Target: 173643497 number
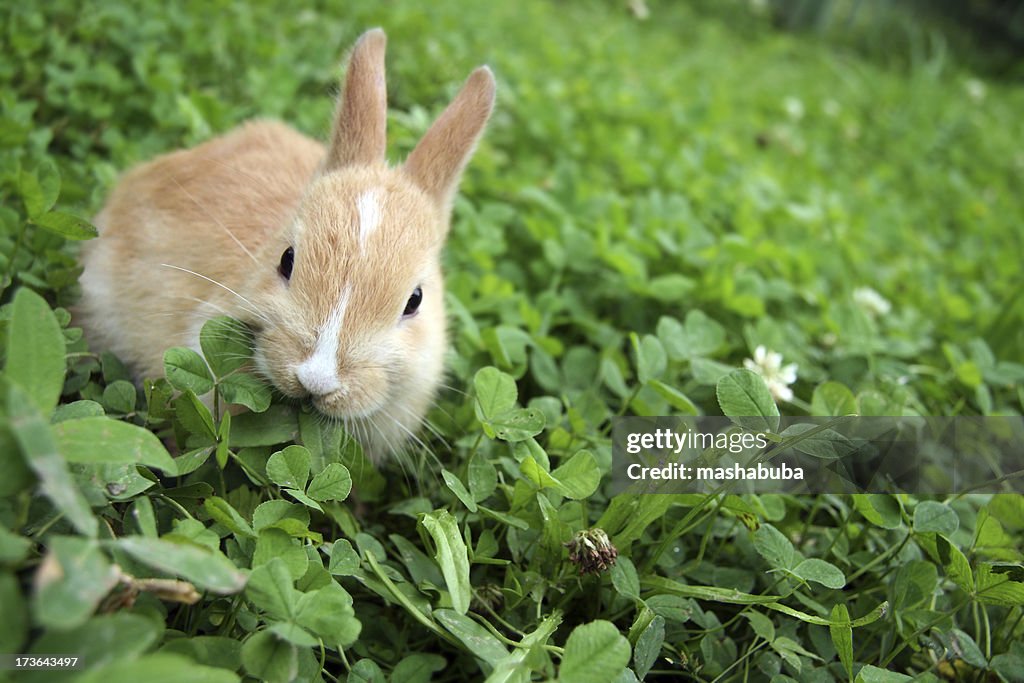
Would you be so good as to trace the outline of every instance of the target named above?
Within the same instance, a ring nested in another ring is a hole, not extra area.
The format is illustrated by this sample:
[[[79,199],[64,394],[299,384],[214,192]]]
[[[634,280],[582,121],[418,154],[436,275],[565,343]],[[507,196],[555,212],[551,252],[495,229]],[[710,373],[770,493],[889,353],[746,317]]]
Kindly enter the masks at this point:
[[[70,669],[79,668],[80,658],[76,656],[54,655],[10,655],[3,658],[6,666],[0,667],[6,669]]]

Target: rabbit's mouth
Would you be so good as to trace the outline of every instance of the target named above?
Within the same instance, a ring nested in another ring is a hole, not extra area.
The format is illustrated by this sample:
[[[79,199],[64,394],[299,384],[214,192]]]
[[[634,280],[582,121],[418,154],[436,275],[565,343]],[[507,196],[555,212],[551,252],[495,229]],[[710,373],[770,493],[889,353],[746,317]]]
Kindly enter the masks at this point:
[[[355,396],[345,388],[323,395],[309,395],[308,399],[311,405],[319,412],[328,417],[341,420],[362,419],[371,419],[378,415],[382,409],[381,401],[366,401],[365,397]]]

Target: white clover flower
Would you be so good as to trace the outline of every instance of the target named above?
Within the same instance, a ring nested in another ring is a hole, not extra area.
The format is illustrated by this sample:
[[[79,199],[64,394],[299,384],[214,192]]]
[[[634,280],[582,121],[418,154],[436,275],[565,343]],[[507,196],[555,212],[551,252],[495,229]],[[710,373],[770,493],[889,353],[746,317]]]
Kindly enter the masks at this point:
[[[789,386],[797,380],[797,363],[792,363],[782,366],[782,354],[767,350],[765,346],[759,345],[755,350],[753,359],[744,359],[744,367],[760,375],[765,381],[771,394],[776,400],[789,401],[793,400],[793,393]]]
[[[793,96],[785,98],[783,105],[788,116],[793,120],[797,121],[803,118],[805,112],[803,102],[799,99]]]
[[[982,101],[986,95],[986,88],[984,82],[975,78],[971,78],[966,81],[964,85],[966,91],[969,97],[976,102]]]
[[[638,20],[645,20],[649,18],[650,12],[645,0],[627,0],[627,4],[629,9]]]
[[[875,316],[883,316],[888,314],[891,310],[891,303],[871,287],[858,287],[853,292],[853,301],[870,315]]]

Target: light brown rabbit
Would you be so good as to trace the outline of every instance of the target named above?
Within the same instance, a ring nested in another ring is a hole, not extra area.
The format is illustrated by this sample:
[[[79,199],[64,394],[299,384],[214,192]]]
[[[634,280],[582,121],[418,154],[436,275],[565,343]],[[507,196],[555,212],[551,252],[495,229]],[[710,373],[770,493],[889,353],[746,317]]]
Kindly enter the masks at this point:
[[[286,396],[309,400],[322,414],[342,420],[373,458],[399,447],[418,427],[440,383],[446,342],[444,295],[440,256],[449,228],[451,204],[463,169],[481,136],[494,104],[495,81],[488,67],[478,68],[401,167],[389,167],[386,161],[385,33],[377,28],[362,35],[353,49],[328,148],[278,122],[254,121],[194,148],[164,155],[127,173],[97,218],[101,236],[83,248],[82,298],[77,313],[93,350],[110,350],[129,364],[138,379],[163,376],[163,350],[178,345],[199,349],[199,332],[206,319],[227,314],[253,327],[255,369]]]

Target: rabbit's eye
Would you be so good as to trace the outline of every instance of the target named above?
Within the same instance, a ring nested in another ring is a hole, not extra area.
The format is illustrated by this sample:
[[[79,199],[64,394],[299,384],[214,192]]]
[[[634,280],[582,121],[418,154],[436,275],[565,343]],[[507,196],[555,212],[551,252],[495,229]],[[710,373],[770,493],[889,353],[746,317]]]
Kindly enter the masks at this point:
[[[279,265],[279,272],[285,280],[289,280],[292,272],[294,260],[294,251],[292,247],[288,247],[283,253]]]
[[[421,287],[417,286],[408,300],[403,312],[403,317],[407,318],[415,315],[422,301],[422,292]]]

